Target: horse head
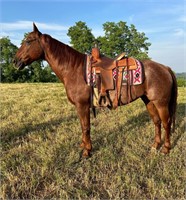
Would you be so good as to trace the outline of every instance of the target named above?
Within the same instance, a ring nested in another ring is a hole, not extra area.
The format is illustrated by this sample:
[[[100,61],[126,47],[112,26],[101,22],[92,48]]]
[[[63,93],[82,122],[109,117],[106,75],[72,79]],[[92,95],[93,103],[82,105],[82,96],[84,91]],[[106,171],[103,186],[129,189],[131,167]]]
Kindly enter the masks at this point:
[[[15,56],[13,61],[15,65],[16,68],[20,70],[22,69],[26,66],[37,60],[42,59],[44,55],[44,51],[43,50],[40,42],[40,38],[42,34],[38,29],[34,23],[33,24],[33,32],[29,33],[28,35],[22,43],[21,47],[18,50]]]

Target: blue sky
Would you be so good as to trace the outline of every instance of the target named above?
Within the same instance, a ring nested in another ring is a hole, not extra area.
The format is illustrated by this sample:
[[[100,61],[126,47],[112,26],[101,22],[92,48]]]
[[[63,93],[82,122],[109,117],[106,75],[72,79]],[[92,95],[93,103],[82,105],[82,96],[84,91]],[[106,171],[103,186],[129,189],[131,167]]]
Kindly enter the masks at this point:
[[[9,36],[11,42],[19,46],[24,35],[24,33],[32,31],[32,22],[35,22],[41,32],[49,34],[64,43],[69,44],[69,39],[67,35],[68,28],[74,25],[79,20],[86,22],[87,26],[92,29],[92,33],[96,36],[104,35],[102,28],[103,23],[110,21],[115,22],[123,21],[127,22],[127,25],[134,24],[139,32],[144,32],[151,44],[149,51],[149,56],[154,60],[158,62],[171,67],[176,72],[186,72],[186,62],[185,41],[186,31],[185,27],[186,19],[186,15],[185,11],[186,5],[186,0],[98,0],[40,0],[0,0],[0,37]]]

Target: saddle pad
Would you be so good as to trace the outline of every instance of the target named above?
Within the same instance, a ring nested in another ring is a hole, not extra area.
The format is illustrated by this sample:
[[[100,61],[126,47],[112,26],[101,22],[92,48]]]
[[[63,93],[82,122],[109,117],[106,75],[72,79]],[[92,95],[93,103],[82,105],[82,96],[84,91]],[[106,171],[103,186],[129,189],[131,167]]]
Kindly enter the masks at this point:
[[[126,69],[123,70],[122,77],[122,85],[128,85],[126,84],[135,85],[139,85],[143,83],[144,75],[143,68],[140,62],[141,61],[135,60],[136,62],[137,68],[135,70],[131,70],[127,71]],[[96,72],[94,68],[93,69],[91,74],[91,66],[87,64],[86,69],[86,81],[89,86],[91,82],[92,82],[94,86],[96,83]],[[113,69],[113,80],[116,80],[116,72],[117,68]],[[91,80],[92,78],[92,81]]]
[[[126,84],[135,85],[139,85],[143,83],[144,75],[143,68],[140,62],[141,61],[136,60],[137,67],[138,68],[134,70],[130,70],[128,71],[124,70],[122,76],[123,76],[122,79],[122,85],[128,85]]]

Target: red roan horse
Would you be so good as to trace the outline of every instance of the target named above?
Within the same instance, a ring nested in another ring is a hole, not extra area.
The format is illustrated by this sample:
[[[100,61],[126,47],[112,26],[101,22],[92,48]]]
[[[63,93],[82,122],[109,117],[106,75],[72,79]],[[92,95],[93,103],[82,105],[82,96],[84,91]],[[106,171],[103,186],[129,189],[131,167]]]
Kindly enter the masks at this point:
[[[33,32],[29,33],[22,45],[15,55],[14,62],[16,68],[21,69],[35,61],[41,59],[46,60],[58,77],[64,84],[69,101],[75,105],[81,123],[82,131],[82,141],[81,146],[83,149],[83,156],[89,156],[92,148],[90,133],[90,110],[91,104],[90,100],[91,92],[91,88],[87,84],[85,78],[85,68],[84,68],[87,55],[78,52],[72,48],[60,42],[46,34],[42,34],[38,29],[34,23],[33,26]],[[141,61],[141,62],[144,67],[145,73],[145,82],[141,85],[135,86],[131,86],[136,98],[141,98],[145,104],[155,126],[155,140],[152,146],[153,148],[158,149],[161,143],[161,122],[165,131],[165,138],[164,145],[161,150],[164,153],[168,153],[171,147],[170,142],[171,125],[173,124],[173,130],[175,126],[175,116],[177,101],[177,82],[174,74],[170,68],[149,60]],[[126,89],[126,86],[122,86],[121,91]],[[126,102],[125,98],[122,102]]]

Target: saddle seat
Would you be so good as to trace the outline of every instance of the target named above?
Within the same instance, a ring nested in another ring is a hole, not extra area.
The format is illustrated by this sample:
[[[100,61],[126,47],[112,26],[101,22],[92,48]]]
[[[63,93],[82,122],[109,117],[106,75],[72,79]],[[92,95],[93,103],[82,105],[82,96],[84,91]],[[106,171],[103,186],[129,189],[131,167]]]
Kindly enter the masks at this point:
[[[117,67],[128,67],[128,70],[132,70],[137,68],[136,62],[134,58],[130,57],[126,57],[126,55],[124,51],[123,53],[122,53],[114,59],[104,56],[105,55],[100,55],[100,57],[96,58],[92,52],[92,59],[93,57],[92,63],[92,67],[96,68],[97,70],[97,71],[102,69],[105,70],[112,70]]]

